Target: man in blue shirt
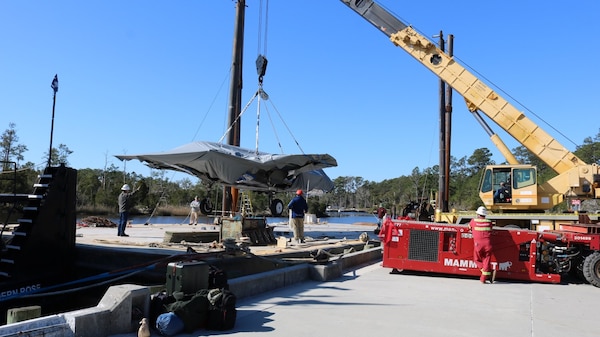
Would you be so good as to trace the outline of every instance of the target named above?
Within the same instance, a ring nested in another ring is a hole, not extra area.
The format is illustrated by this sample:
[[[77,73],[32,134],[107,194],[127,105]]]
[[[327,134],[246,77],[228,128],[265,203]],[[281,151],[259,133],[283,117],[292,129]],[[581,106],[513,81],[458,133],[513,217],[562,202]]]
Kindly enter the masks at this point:
[[[494,202],[496,202],[505,203],[510,202],[510,192],[508,188],[506,187],[504,182],[500,182],[500,188],[495,192],[494,197]]]
[[[296,196],[292,199],[288,205],[288,209],[291,210],[291,224],[294,234],[294,242],[299,243],[304,243],[304,216],[308,209],[307,203],[303,196],[303,191],[299,189],[296,193]]]

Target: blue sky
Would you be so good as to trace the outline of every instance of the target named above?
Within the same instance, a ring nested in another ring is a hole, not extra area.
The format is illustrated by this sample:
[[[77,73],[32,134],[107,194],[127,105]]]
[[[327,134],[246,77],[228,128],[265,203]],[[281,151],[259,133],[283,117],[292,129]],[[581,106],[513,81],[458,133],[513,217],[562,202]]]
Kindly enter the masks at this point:
[[[0,132],[15,122],[20,142],[28,147],[24,160],[42,164],[49,145],[53,94],[50,84],[56,73],[60,82],[55,111],[53,145],[65,144],[74,152],[68,159],[73,168],[101,168],[111,164],[124,168],[115,155],[166,151],[192,141],[219,141],[226,129],[235,1],[231,0],[166,1],[146,0],[28,1],[2,0],[0,10]],[[359,176],[374,182],[410,174],[414,167],[425,168],[438,164],[438,80],[432,73],[338,0],[290,1],[270,0],[267,17],[264,12],[259,28],[260,0],[247,0],[243,103],[247,104],[258,87],[255,62],[258,53],[266,54],[269,64],[263,85],[271,100],[251,103],[242,118],[242,147],[256,149],[257,114],[260,110],[259,151],[278,153],[328,153],[337,159],[338,167],[325,169],[329,177]],[[476,70],[488,85],[498,85],[506,99],[522,102],[525,114],[570,150],[599,131],[598,114],[599,71],[596,58],[600,53],[600,45],[594,38],[600,30],[600,1],[557,2],[553,1],[384,1],[379,2],[400,18],[429,37],[441,32],[454,35],[454,53],[462,63]],[[458,158],[471,155],[476,148],[489,147],[498,163],[504,161],[485,133],[466,109],[461,96],[454,94],[452,155]],[[152,171],[137,161],[129,161],[125,170],[148,175]],[[512,149],[518,145],[490,121],[492,127]],[[165,176],[177,180],[186,176],[169,172]]]

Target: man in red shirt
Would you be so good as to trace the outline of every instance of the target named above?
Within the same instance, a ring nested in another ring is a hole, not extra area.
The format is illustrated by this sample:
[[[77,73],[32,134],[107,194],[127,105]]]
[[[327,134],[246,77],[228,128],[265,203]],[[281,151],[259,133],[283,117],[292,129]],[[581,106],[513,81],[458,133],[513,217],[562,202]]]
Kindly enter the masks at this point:
[[[469,222],[468,226],[470,230],[472,230],[474,245],[474,260],[481,272],[480,281],[484,284],[487,280],[492,284],[494,280],[492,276],[491,260],[492,248],[491,240],[492,228],[492,222],[488,219],[486,219],[487,213],[487,209],[481,205],[476,212],[477,216]]]
[[[385,214],[386,216],[387,211],[383,206],[383,204],[379,204],[379,208],[377,210],[377,228],[378,230],[381,229],[382,223],[383,225]]]

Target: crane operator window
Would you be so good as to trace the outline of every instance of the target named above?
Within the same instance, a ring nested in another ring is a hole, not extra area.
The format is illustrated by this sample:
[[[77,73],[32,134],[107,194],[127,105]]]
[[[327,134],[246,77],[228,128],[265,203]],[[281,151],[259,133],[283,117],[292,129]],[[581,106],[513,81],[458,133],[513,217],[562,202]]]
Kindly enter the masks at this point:
[[[492,171],[488,169],[488,170],[485,171],[484,176],[482,180],[481,188],[481,192],[488,192],[492,191]]]
[[[536,172],[535,168],[527,168],[525,169],[514,169],[513,174],[512,186],[514,189],[518,189],[536,184]]]

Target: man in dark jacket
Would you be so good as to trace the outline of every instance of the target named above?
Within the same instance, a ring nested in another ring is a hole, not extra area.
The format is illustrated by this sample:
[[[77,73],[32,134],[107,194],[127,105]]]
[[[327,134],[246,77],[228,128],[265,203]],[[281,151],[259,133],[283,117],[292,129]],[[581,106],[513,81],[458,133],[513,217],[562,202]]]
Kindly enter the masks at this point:
[[[504,182],[500,182],[500,187],[494,194],[494,202],[498,202],[503,203],[510,202],[510,191],[506,186]]]
[[[292,199],[288,205],[288,209],[291,210],[291,226],[293,230],[294,234],[294,242],[299,243],[304,243],[304,216],[308,209],[307,203],[303,196],[303,191],[299,189],[296,193],[296,196]]]
[[[129,211],[132,206],[132,197],[139,189],[139,187],[132,191],[128,184],[124,184],[121,189],[121,192],[118,198],[118,204],[119,208],[120,218],[118,226],[118,236],[128,237],[129,235],[126,234],[125,231],[128,220]]]

